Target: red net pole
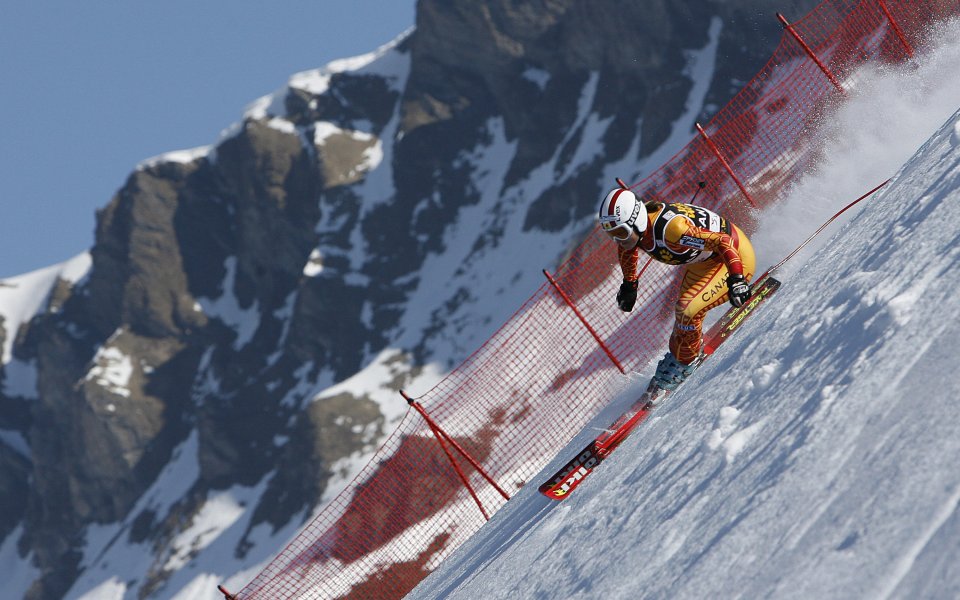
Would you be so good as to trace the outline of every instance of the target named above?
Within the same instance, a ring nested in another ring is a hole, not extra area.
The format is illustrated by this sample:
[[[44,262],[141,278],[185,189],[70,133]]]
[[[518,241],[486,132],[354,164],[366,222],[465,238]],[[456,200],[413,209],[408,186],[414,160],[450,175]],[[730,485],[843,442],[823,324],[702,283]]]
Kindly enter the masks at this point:
[[[509,501],[510,497],[474,457],[468,452],[453,438],[446,433],[426,412],[421,405],[411,398],[402,390],[400,390],[401,395],[425,418],[433,431],[443,436],[476,470],[504,499]]]
[[[878,3],[904,47],[906,52],[911,58],[915,55],[912,47],[907,40],[904,33],[895,19],[884,1],[885,0],[877,0]]]
[[[476,503],[486,520],[489,520],[489,516],[476,492],[457,461],[447,446],[447,441],[452,442],[458,451],[468,459],[476,467],[480,466],[458,444],[449,437],[429,415],[421,405],[407,395],[404,391],[399,391],[408,403],[412,407],[422,416],[436,437],[444,453],[454,468],[458,476]],[[480,468],[477,469],[496,487],[501,494],[506,495]]]
[[[548,271],[544,268],[543,272],[547,279],[565,302],[574,312],[578,318],[600,346],[604,352],[622,373],[626,373],[626,369],[616,357],[604,341],[600,337],[596,330],[591,326],[582,313],[576,306]]]
[[[744,185],[734,171],[718,147],[710,137],[706,133],[703,127],[697,122],[696,127],[699,133],[705,141],[710,149],[736,184],[747,200],[752,207],[757,208],[757,204],[754,201]]]
[[[236,596],[227,591],[223,585],[218,585],[217,587],[219,592],[223,594],[225,600],[237,600]]]
[[[775,13],[784,27],[801,46],[806,53],[816,64],[820,69],[840,92],[845,94],[845,90],[833,74],[813,51],[790,23],[786,19],[781,13]]]

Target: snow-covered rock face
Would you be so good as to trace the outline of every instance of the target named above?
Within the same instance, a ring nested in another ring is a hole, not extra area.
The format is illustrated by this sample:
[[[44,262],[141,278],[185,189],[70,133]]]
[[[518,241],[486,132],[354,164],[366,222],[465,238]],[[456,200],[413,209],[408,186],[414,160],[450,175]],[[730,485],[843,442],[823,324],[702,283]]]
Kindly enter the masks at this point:
[[[552,267],[592,224],[593,205],[616,175],[635,180],[690,138],[692,122],[724,103],[767,57],[780,31],[772,17],[758,36],[755,22],[741,19],[757,2],[646,2],[642,7],[609,0],[532,3],[430,0],[419,4],[418,28],[371,54],[292,76],[286,87],[255,102],[212,146],[143,160],[98,217],[96,242],[85,263],[62,268],[60,277],[16,278],[0,283],[3,353],[0,423],[0,489],[6,509],[0,519],[3,565],[29,598],[115,598],[122,594],[214,598],[211,580],[235,575],[240,582],[284,543],[304,519],[345,485],[384,433],[405,413],[397,388],[425,389],[477,347],[541,284],[541,268]],[[798,14],[815,2],[794,2]]]

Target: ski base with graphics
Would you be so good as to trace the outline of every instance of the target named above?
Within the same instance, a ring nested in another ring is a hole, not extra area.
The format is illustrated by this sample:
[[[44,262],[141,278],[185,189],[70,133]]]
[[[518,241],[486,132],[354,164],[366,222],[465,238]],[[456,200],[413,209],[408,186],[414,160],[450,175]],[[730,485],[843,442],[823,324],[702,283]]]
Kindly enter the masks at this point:
[[[751,296],[741,307],[729,309],[708,331],[704,336],[705,341],[702,354],[707,356],[713,353],[733,332],[737,330],[759,305],[763,303],[779,289],[782,282],[766,274],[751,286]]]
[[[606,458],[617,448],[638,425],[649,416],[653,409],[663,401],[670,392],[658,386],[653,378],[644,393],[600,435],[589,444],[538,488],[541,493],[554,500],[563,500]],[[752,287],[751,296],[742,306],[729,309],[710,329],[704,336],[705,341],[702,353],[696,362],[698,366],[738,329],[757,308],[774,294],[781,285],[780,281],[765,274]]]

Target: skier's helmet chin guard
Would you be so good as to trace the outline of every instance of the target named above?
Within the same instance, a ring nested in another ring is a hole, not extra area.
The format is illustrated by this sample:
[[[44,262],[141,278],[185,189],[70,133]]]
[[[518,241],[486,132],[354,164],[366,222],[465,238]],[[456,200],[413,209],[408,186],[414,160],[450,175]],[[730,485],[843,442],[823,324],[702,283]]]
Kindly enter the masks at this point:
[[[599,221],[602,229],[620,246],[628,250],[633,249],[639,242],[644,230],[637,227],[637,222],[643,212],[643,218],[640,224],[645,230],[647,222],[643,203],[629,190],[622,187],[618,187],[607,194],[602,201],[599,210]]]

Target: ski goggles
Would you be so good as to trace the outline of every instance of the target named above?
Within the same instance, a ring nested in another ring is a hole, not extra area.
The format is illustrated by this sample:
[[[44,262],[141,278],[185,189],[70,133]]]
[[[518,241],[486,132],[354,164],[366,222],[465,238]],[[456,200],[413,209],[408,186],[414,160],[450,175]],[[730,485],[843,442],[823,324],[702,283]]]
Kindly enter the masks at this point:
[[[633,249],[640,242],[640,236],[639,232],[634,226],[623,223],[619,225],[613,226],[613,223],[603,223],[603,229],[618,245],[627,250]]]

